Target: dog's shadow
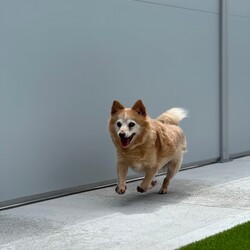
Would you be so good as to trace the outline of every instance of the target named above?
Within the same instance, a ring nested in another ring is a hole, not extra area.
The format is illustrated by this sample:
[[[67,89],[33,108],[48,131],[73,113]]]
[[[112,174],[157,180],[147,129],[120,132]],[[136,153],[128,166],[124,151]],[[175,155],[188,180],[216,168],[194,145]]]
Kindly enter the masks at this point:
[[[108,205],[112,206],[112,209],[116,209],[120,212],[127,215],[133,214],[152,213],[160,209],[165,206],[172,206],[177,203],[182,203],[196,195],[199,190],[206,188],[205,184],[199,181],[195,180],[175,179],[170,185],[169,190],[167,194],[158,194],[161,185],[161,181],[158,181],[157,185],[152,189],[145,193],[139,193],[136,191],[136,187],[138,184],[138,182],[128,184],[128,192],[122,195],[117,195],[115,199]]]

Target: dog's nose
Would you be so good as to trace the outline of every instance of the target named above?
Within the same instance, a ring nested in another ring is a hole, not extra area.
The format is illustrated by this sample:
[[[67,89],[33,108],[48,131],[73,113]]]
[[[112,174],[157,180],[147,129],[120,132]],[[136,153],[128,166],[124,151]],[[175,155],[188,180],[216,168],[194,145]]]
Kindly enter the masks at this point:
[[[122,140],[124,138],[126,134],[122,132],[120,134],[119,132],[119,136]]]

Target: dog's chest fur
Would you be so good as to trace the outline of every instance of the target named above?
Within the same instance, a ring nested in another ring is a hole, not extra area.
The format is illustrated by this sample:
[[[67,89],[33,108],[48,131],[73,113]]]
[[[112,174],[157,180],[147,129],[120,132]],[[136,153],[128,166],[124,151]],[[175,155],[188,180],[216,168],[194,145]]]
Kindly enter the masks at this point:
[[[124,162],[136,171],[140,172],[144,172],[148,167],[155,167],[157,162],[157,158],[156,154],[155,149],[152,148],[150,151],[142,149],[138,149],[138,148],[130,152],[118,152],[118,160]]]

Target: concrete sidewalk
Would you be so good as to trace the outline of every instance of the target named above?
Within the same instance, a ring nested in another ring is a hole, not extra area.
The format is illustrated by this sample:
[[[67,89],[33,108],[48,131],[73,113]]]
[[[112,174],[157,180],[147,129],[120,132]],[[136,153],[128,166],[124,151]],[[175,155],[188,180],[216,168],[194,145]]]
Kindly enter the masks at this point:
[[[250,220],[250,157],[246,157],[222,164],[215,164],[178,173],[170,185],[170,189],[168,195],[157,195],[164,176],[157,177],[158,185],[146,194],[136,193],[137,182],[129,183],[127,192],[123,195],[116,194],[113,187],[83,193],[29,205],[0,212],[0,249],[82,249],[127,249],[131,250],[136,249],[175,249],[192,242]]]

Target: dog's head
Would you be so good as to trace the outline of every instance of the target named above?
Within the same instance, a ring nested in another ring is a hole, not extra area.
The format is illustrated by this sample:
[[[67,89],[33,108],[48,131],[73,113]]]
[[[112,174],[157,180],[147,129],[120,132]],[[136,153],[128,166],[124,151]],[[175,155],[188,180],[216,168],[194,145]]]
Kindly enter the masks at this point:
[[[126,108],[121,104],[117,101],[114,101],[111,110],[111,117],[109,123],[109,128],[111,136],[115,145],[123,148],[134,147],[142,143],[145,136],[144,130],[148,127],[148,119],[147,115],[146,110],[141,100],[138,100],[133,106],[132,108]]]

